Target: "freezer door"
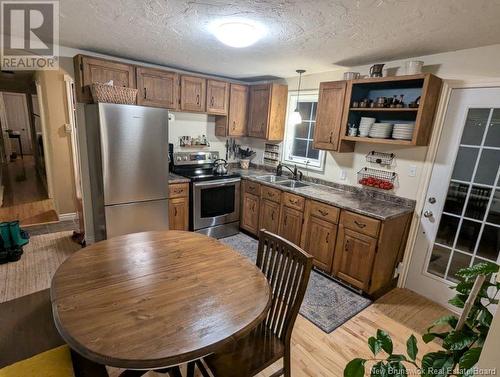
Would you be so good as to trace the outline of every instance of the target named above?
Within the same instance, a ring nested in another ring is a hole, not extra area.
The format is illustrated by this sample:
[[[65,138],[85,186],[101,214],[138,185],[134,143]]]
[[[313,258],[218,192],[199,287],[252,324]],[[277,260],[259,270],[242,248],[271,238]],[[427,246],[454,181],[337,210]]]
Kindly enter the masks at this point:
[[[109,206],[105,206],[106,230],[106,235],[108,239],[117,236],[126,234],[146,231],[165,230],[169,230],[168,217],[168,200],[151,201]]]
[[[105,205],[121,204],[141,201],[163,199],[168,196],[168,110],[128,105],[109,104],[101,103],[99,107],[103,184]]]

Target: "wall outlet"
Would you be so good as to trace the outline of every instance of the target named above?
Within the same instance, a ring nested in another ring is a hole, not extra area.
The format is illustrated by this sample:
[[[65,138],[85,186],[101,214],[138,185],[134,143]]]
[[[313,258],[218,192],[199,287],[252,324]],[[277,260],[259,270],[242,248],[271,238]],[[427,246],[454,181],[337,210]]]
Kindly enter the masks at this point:
[[[347,174],[345,170],[340,170],[340,174],[339,176],[340,180],[346,180],[347,176]]]
[[[408,171],[408,176],[411,177],[415,177],[417,172],[417,168],[416,165],[410,165]]]

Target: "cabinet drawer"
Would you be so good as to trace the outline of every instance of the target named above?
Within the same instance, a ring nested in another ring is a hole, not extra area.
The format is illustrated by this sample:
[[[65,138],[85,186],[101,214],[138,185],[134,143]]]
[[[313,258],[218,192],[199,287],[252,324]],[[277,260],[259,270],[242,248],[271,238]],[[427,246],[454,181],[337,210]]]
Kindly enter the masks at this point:
[[[189,196],[189,184],[185,183],[187,184],[175,184],[169,185],[169,198],[174,198],[185,197]]]
[[[281,199],[281,192],[280,190],[265,186],[264,185],[261,189],[261,197],[275,202],[280,203]]]
[[[245,192],[250,193],[255,195],[260,196],[260,184],[256,183],[251,181],[245,180],[244,189]]]
[[[324,220],[333,223],[337,224],[339,219],[340,211],[338,208],[328,205],[317,202],[311,201],[310,208],[310,215]]]
[[[342,213],[342,217],[341,221],[344,227],[353,230],[357,232],[362,233],[375,238],[378,236],[380,225],[380,221],[372,218],[346,211]]]
[[[299,210],[303,210],[304,208],[305,202],[305,198],[304,198],[300,196],[288,193],[285,192],[283,198],[283,203],[285,206]]]

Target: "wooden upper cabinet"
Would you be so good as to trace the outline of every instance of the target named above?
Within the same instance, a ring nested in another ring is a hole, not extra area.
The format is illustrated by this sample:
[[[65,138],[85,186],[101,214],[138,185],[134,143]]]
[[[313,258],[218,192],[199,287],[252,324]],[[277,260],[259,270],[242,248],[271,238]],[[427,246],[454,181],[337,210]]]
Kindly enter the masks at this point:
[[[232,84],[230,86],[230,98],[228,122],[228,136],[246,136],[247,120],[247,112],[249,92],[248,86],[244,85]]]
[[[74,58],[76,97],[78,102],[89,103],[93,102],[90,87],[92,83],[106,83],[112,80],[114,85],[117,86],[136,88],[136,80],[135,69],[133,65],[82,55],[76,55]]]
[[[181,111],[196,112],[206,112],[206,79],[198,77],[182,75],[181,78],[181,98],[180,109]]]
[[[228,115],[229,95],[229,89],[230,85],[226,82],[214,80],[207,80],[207,113],[217,115]]]
[[[265,84],[261,85],[254,85],[250,87],[249,113],[248,132],[248,136],[258,138],[275,141],[283,140],[285,123],[287,101],[288,89],[287,85],[275,84]]]
[[[178,108],[179,84],[179,76],[177,73],[143,67],[137,67],[136,71],[137,75],[137,80],[138,96],[137,101],[139,105],[166,108],[174,110]]]
[[[342,125],[342,118],[347,84],[346,81],[337,81],[333,82],[324,82],[320,83],[319,96],[314,135],[313,147],[316,149],[337,151],[339,147],[340,132]]]

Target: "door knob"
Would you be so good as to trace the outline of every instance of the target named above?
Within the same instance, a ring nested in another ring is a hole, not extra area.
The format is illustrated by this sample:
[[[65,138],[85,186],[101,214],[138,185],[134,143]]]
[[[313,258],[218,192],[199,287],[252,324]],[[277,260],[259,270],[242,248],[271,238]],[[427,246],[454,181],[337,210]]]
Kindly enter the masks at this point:
[[[426,210],[423,214],[423,215],[425,218],[429,218],[433,217],[433,212],[429,210]]]

